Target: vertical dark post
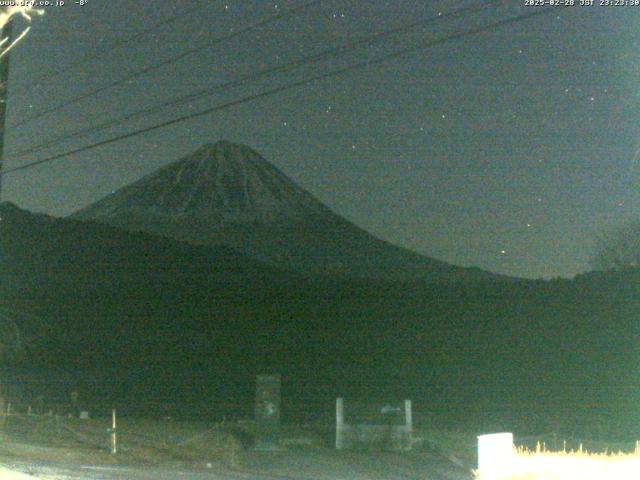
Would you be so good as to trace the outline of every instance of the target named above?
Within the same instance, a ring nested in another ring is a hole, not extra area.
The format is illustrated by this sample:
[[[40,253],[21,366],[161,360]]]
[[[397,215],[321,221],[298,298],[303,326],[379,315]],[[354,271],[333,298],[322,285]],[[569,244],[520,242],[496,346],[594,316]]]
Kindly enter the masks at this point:
[[[6,422],[7,413],[6,412],[5,401],[4,397],[0,396],[0,428],[3,428]]]
[[[10,53],[8,53],[0,59],[0,201],[2,197],[2,179],[5,133],[5,122],[7,103],[7,98],[9,74],[9,59]],[[2,29],[1,35],[1,39],[8,38],[4,45],[6,49],[11,44],[12,38],[12,20],[10,19]]]
[[[74,390],[75,391],[72,391],[70,396],[71,398],[71,412],[74,417],[79,417],[79,406],[78,399],[79,401],[79,396],[78,392]]]
[[[255,410],[256,432],[256,441],[255,448],[258,450],[280,450],[280,418],[281,396],[280,392],[281,382],[280,375],[258,375],[256,381],[256,399]]]

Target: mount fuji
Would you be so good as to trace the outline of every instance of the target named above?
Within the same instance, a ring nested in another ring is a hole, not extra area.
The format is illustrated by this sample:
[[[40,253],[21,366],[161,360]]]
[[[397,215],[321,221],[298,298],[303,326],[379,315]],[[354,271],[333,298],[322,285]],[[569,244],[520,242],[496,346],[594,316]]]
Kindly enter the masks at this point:
[[[360,277],[429,281],[486,279],[499,277],[479,269],[458,267],[427,257],[378,239],[334,212],[290,179],[277,168],[249,147],[223,140],[213,144],[206,144],[191,154],[154,172],[73,214],[72,219],[99,222],[130,231],[142,231],[196,244],[226,245],[267,263],[306,274],[342,274]]]

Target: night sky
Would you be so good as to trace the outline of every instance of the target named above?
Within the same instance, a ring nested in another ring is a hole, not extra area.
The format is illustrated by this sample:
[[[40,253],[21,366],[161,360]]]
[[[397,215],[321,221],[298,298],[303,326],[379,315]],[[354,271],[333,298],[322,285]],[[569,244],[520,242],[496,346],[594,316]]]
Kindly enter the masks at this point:
[[[640,202],[640,47],[640,6],[606,7],[570,7],[455,40],[246,103],[156,131],[4,176],[3,198],[33,211],[63,216],[200,147],[223,138],[251,146],[332,209],[382,239],[458,265],[475,266],[502,273],[532,278],[569,277],[586,270],[596,236],[637,215]],[[29,122],[30,117],[152,65],[305,3],[299,0],[277,1],[162,0],[153,2],[89,0],[81,7],[68,0],[66,6],[48,8],[44,17],[35,19],[29,36],[12,52],[5,155],[6,169],[292,82],[539,9],[521,1],[507,2],[384,0],[317,2],[297,14],[241,34]],[[440,19],[333,58],[225,90],[15,159],[15,153],[77,129],[89,127],[197,90],[304,57],[380,32],[439,15]],[[180,18],[123,46],[109,46],[179,14]],[[451,19],[446,14],[461,7],[485,7],[480,11]],[[98,51],[104,54],[94,61],[84,61]]]

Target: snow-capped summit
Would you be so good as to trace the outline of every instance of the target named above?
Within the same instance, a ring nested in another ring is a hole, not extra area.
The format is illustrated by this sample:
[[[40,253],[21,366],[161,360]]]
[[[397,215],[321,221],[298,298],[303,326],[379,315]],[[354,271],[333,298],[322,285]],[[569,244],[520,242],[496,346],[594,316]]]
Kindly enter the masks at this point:
[[[274,166],[248,147],[223,140],[213,144],[206,144],[191,154],[124,188],[104,199],[75,214],[75,218],[100,220],[109,223],[120,215],[148,217],[148,221],[158,220],[177,222],[186,217],[206,218],[216,224],[227,222],[251,223],[255,222],[264,223],[305,218],[309,215],[326,214],[326,208],[308,193],[296,185]]]

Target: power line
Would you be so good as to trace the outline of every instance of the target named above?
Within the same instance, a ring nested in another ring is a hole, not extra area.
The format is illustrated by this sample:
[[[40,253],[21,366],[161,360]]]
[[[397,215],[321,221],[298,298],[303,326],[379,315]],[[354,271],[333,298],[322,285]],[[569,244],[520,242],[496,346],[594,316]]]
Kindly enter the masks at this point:
[[[200,51],[208,49],[218,44],[236,37],[237,36],[246,33],[273,22],[299,13],[321,2],[323,0],[313,0],[299,7],[294,8],[272,16],[229,34],[215,39],[202,45],[187,50],[177,55],[152,65],[136,71],[131,74],[102,87],[97,88],[56,105],[9,126],[8,128],[15,128],[42,117],[83,100],[120,85],[177,62]]]
[[[330,48],[316,54],[311,55],[280,65],[242,76],[238,79],[226,82],[195,92],[190,93],[125,115],[116,119],[112,119],[97,125],[82,128],[70,133],[61,135],[42,143],[17,152],[9,158],[14,159],[55,145],[67,140],[97,132],[115,126],[120,125],[135,118],[148,115],[168,107],[177,105],[203,97],[211,95],[221,90],[249,84],[274,73],[280,73],[291,70],[300,66],[306,66],[336,56],[364,45],[370,45],[392,35],[404,33],[417,27],[426,25],[434,22],[481,11],[494,4],[505,3],[506,0],[491,0],[478,7],[465,7],[443,14],[422,19],[405,26],[395,28],[363,37],[352,42],[348,42],[338,46]]]
[[[143,30],[128,37],[112,42],[101,49],[95,51],[84,56],[78,60],[64,67],[49,74],[42,75],[35,80],[27,84],[19,85],[12,90],[12,94],[29,91],[32,88],[39,85],[44,81],[59,76],[84,64],[101,58],[109,54],[114,50],[127,45],[146,36],[154,31],[173,23],[185,17],[204,9],[205,5],[188,10],[178,15],[173,16],[165,20],[158,22]]]
[[[416,46],[404,49],[339,69],[268,90],[208,108],[202,111],[183,116],[101,141],[19,166],[0,173],[0,177],[17,171],[25,170],[36,166],[90,150],[169,126],[206,115],[241,104],[296,88],[314,82],[328,78],[338,76],[346,73],[413,53],[468,36],[474,35],[507,25],[545,14],[565,8],[565,6],[557,6],[534,11],[504,20],[491,23],[487,25],[451,35]]]

